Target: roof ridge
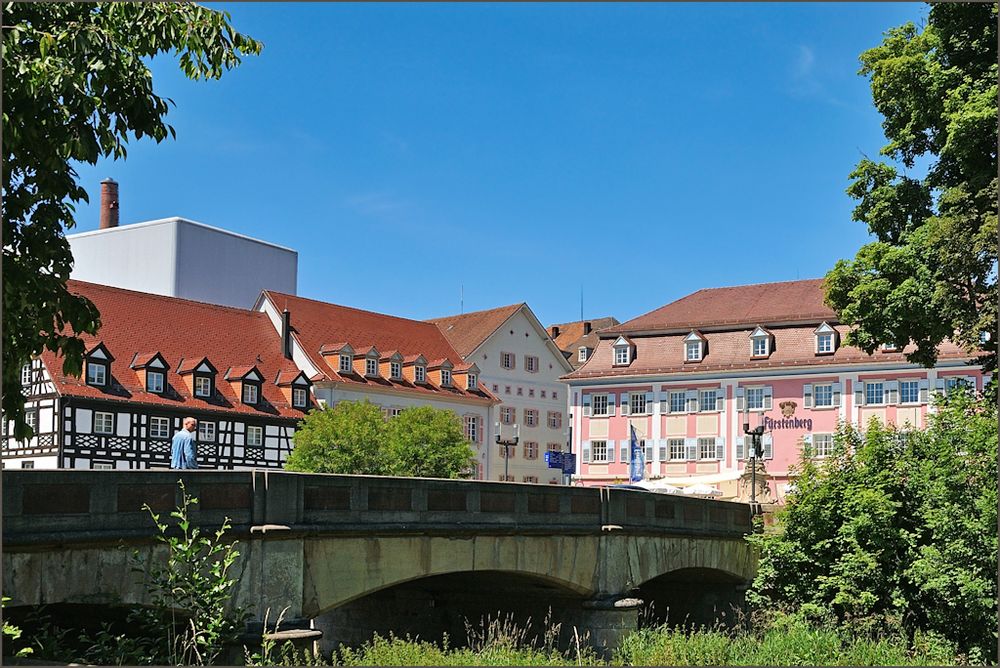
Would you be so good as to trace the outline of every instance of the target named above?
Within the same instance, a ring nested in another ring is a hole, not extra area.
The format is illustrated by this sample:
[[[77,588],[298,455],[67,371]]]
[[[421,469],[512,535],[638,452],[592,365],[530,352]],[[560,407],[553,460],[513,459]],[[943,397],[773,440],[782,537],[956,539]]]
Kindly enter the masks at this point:
[[[425,319],[423,322],[432,322],[454,318],[480,315],[487,313],[522,307],[526,306],[526,302],[522,302],[486,309],[464,313]]]
[[[825,277],[818,278],[798,279],[793,279],[778,281],[769,281],[754,283],[702,288],[697,291],[684,296],[681,299],[701,292],[715,290],[743,288],[755,287],[771,285],[797,283],[802,283],[825,280]]]
[[[552,323],[550,326],[560,327],[574,324],[588,322],[592,322],[600,320],[609,319],[613,320],[617,318],[616,317],[608,315],[610,316],[603,316],[591,318],[587,318],[578,320],[569,321],[561,323]]]
[[[136,290],[76,279],[69,279],[68,284],[81,284],[98,288],[139,295],[145,298],[183,302],[219,310],[234,311],[254,316],[259,315],[267,315],[253,309],[219,304],[182,297],[168,295],[164,295]]]
[[[425,320],[421,320],[383,313],[375,311],[324,301],[317,299],[270,290],[265,289],[263,292],[267,293],[268,295],[285,297],[307,301],[325,306],[349,310],[354,312],[368,314],[403,321],[425,325],[430,325],[434,324]]]

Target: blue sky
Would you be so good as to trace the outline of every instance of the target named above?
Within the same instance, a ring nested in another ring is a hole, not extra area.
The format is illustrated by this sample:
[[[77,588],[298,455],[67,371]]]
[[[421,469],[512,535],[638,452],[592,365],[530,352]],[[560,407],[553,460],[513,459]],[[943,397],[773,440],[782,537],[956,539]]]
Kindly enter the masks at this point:
[[[851,219],[846,177],[863,153],[874,157],[885,142],[866,80],[857,75],[859,52],[880,42],[883,30],[927,16],[923,4],[440,4],[213,4],[230,12],[236,28],[264,42],[264,51],[218,81],[192,82],[166,57],[153,62],[154,86],[177,104],[167,116],[178,138],[158,145],[146,140],[131,144],[128,160],[79,169],[93,204],[78,207],[78,231],[97,228],[99,180],[110,175],[121,183],[121,224],[178,215],[298,249],[300,295],[418,319],[458,313],[463,286],[466,312],[526,300],[545,324],[578,319],[582,287],[585,318],[613,315],[624,321],[703,287],[817,277],[868,240],[865,228]]]

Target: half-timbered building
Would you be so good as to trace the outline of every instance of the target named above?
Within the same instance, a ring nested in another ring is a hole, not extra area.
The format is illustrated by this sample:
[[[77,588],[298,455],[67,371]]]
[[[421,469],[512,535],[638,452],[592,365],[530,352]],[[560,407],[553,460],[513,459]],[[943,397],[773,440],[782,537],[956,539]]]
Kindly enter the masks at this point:
[[[62,360],[48,351],[22,369],[22,383],[28,396],[26,418],[36,434],[24,442],[14,439],[12,426],[4,419],[3,466],[18,468],[93,468],[135,469],[169,467],[171,440],[186,415],[198,419],[197,447],[200,467],[214,468],[280,467],[292,448],[292,436],[298,421],[314,404],[312,381],[283,350],[282,341],[264,312],[222,306],[70,280],[68,289],[93,301],[101,314],[101,328],[95,336],[83,335],[86,348],[83,373],[78,377],[63,372]]]

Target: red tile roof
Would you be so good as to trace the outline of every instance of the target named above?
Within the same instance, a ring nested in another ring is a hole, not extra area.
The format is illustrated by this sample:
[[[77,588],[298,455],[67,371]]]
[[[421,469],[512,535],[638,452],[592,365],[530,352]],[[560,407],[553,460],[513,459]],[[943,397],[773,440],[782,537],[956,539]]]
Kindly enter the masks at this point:
[[[577,321],[549,326],[548,330],[551,335],[554,326],[559,329],[559,335],[553,339],[558,348],[568,355],[567,359],[575,369],[584,363],[578,361],[578,352],[580,347],[586,347],[592,349],[596,349],[599,339],[598,332],[606,328],[619,324],[618,320],[613,317],[603,317],[594,319]],[[585,323],[590,323],[591,327],[590,333],[584,335]]]
[[[503,324],[510,317],[526,304],[519,303],[501,307],[458,315],[431,319],[426,322],[437,325],[454,348],[460,353],[463,358],[468,356]]]
[[[605,334],[627,332],[702,328],[714,326],[733,326],[772,323],[835,320],[835,312],[824,303],[823,278],[792,281],[703,289],[619,325],[605,330]]]
[[[404,364],[413,362],[421,355],[427,360],[449,359],[454,365],[462,362],[462,356],[452,346],[435,324],[407,319],[266,290],[263,295],[280,311],[286,308],[290,311],[293,332],[314,365],[323,374],[323,380],[361,386],[409,391],[431,398],[448,396],[492,403],[497,401],[490,393],[481,388],[471,391],[456,387],[440,387],[430,382],[415,384],[404,379],[392,380],[382,377],[372,378],[354,373],[339,374],[336,369],[337,359],[332,359],[330,364],[320,353],[329,341],[357,342],[367,347],[373,346],[380,351],[398,350],[404,357]]]
[[[810,366],[822,366],[887,362],[906,363],[905,353],[913,351],[913,345],[900,352],[879,352],[869,355],[857,348],[840,345],[833,355],[815,355],[815,324],[811,324],[770,328],[774,338],[772,353],[765,359],[751,358],[751,325],[741,329],[701,333],[706,342],[704,359],[699,362],[684,363],[684,332],[646,336],[634,336],[635,354],[633,361],[627,366],[614,366],[613,361],[612,339],[602,339],[592,356],[582,367],[563,377],[568,380],[619,376],[656,375],[670,373],[700,373]],[[974,357],[947,341],[938,349],[941,360],[968,359]],[[842,341],[849,328],[844,325],[833,325],[838,332]]]
[[[111,385],[106,389],[87,385],[83,379],[64,375],[61,360],[49,351],[41,356],[59,393],[68,396],[135,402],[145,404],[259,415],[263,417],[301,417],[302,412],[290,407],[279,389],[266,380],[262,386],[262,400],[258,406],[244,405],[220,373],[216,378],[217,397],[210,399],[192,397],[184,380],[176,371],[182,360],[208,358],[217,369],[225,370],[235,366],[257,366],[266,379],[275,378],[280,371],[298,371],[293,363],[282,356],[280,339],[266,314],[258,312],[139,292],[73,280],[68,283],[69,291],[88,297],[97,307],[103,324],[96,336],[83,335],[88,350],[101,340],[116,359],[111,365]],[[158,351],[172,368],[167,374],[168,391],[163,395],[146,392],[137,372],[128,365],[139,351]]]

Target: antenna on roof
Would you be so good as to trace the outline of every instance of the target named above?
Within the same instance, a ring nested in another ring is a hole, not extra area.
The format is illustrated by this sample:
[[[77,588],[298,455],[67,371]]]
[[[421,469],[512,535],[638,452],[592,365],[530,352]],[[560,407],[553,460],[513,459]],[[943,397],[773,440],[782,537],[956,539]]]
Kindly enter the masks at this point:
[[[581,283],[580,294],[580,318],[581,322],[584,318],[583,301],[583,286]]]
[[[460,314],[464,314],[464,284],[460,284]]]

